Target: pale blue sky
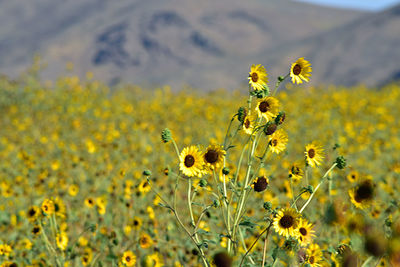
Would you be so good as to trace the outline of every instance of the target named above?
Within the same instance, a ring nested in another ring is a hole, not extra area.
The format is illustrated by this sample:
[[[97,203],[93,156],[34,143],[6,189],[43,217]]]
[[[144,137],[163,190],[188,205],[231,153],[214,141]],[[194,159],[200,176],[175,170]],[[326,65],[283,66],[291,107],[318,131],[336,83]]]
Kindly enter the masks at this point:
[[[400,0],[296,0],[298,1],[314,3],[331,6],[358,9],[376,11],[381,10],[396,4],[400,3]]]

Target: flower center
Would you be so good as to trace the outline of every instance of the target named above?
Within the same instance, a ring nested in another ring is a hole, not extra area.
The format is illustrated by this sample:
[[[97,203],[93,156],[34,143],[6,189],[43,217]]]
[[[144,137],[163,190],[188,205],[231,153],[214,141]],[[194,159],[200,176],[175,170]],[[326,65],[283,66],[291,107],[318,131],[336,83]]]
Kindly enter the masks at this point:
[[[296,64],[293,68],[293,72],[295,75],[299,75],[300,74],[302,69],[300,65],[298,64]]]
[[[208,150],[206,154],[205,155],[205,159],[208,163],[212,163],[211,164],[216,162],[217,161],[219,156],[217,151],[215,150]]]
[[[308,235],[307,234],[307,230],[306,229],[302,227],[302,228],[299,229],[299,232],[304,236]]]
[[[245,126],[245,128],[249,128],[250,126],[250,120],[246,119],[244,124]]]
[[[127,262],[130,262],[131,260],[130,256],[127,256],[126,259]]]
[[[34,216],[36,212],[35,211],[34,209],[30,209],[29,214],[30,216]]]
[[[309,158],[314,158],[315,154],[316,154],[314,149],[309,149],[308,154]]]
[[[355,200],[358,202],[362,202],[363,200],[367,200],[372,198],[373,196],[373,190],[372,186],[368,183],[367,183],[360,185],[357,189],[355,193]]]
[[[187,155],[184,160],[184,165],[189,168],[193,166],[195,162],[195,160],[193,156],[191,155]]]
[[[254,71],[251,75],[251,78],[252,82],[257,82],[258,80],[258,74],[255,72]]]
[[[259,106],[259,110],[263,113],[269,111],[270,107],[270,104],[266,101],[264,101],[260,103]]]
[[[310,256],[309,261],[312,265],[315,261],[315,260],[314,256]]]
[[[276,147],[278,143],[278,140],[277,139],[273,139],[272,142],[271,142],[274,147]]]
[[[285,228],[289,228],[293,226],[294,222],[294,218],[292,216],[288,215],[284,215],[280,220],[279,222],[282,227]]]

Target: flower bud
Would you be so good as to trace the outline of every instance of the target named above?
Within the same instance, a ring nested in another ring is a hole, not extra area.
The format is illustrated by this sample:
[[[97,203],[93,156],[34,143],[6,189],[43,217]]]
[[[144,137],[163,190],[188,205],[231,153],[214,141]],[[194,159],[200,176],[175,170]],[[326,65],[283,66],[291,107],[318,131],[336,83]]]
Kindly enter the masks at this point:
[[[147,176],[151,176],[151,171],[149,170],[144,170],[143,173],[143,175]]]
[[[338,168],[340,169],[344,169],[346,165],[346,160],[343,156],[339,156],[338,158],[337,156],[335,163],[336,163]]]
[[[172,134],[170,130],[167,128],[166,128],[162,131],[161,136],[161,138],[164,143],[165,143],[169,142],[172,138]]]
[[[222,173],[225,175],[228,175],[230,171],[231,170],[227,167],[225,167],[222,169]]]
[[[264,128],[264,133],[267,135],[271,135],[276,131],[277,127],[277,125],[275,123],[271,122],[269,122]]]

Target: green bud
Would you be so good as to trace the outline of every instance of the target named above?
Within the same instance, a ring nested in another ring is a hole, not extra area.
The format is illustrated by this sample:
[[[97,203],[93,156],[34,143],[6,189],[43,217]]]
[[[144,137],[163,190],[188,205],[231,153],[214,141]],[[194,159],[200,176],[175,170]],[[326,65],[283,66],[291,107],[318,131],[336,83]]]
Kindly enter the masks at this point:
[[[392,225],[392,220],[390,218],[386,218],[385,220],[385,224],[387,227],[391,227]]]
[[[343,156],[339,156],[338,158],[337,156],[335,163],[336,163],[338,168],[340,169],[344,169],[346,165],[346,160]]]
[[[147,176],[151,176],[151,174],[152,174],[150,170],[144,170],[143,173],[143,175]]]
[[[201,179],[199,183],[200,187],[204,187],[207,186],[207,181],[205,179]]]
[[[314,189],[312,185],[309,185],[304,189],[311,194],[314,192]]]
[[[284,120],[285,120],[286,116],[285,112],[282,111],[280,112],[279,113],[275,119],[275,123],[278,125],[279,125],[283,124]]]
[[[279,82],[281,82],[286,78],[283,76],[279,76],[278,79]]]
[[[161,138],[164,143],[165,143],[169,142],[172,138],[172,134],[170,130],[167,128],[166,128],[162,131],[161,136]]]
[[[247,112],[246,108],[242,107],[241,106],[238,110],[238,118],[239,122],[243,123],[245,118],[247,114]]]
[[[263,207],[265,210],[270,211],[271,211],[272,207],[272,203],[270,202],[264,202]]]
[[[228,175],[230,171],[231,170],[227,167],[225,167],[222,169],[222,173],[225,175]]]

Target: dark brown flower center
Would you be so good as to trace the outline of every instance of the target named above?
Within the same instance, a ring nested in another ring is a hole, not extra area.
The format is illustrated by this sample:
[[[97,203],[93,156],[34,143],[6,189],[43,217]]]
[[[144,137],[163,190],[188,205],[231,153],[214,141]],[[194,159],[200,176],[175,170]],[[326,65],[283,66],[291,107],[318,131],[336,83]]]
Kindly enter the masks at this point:
[[[295,166],[292,167],[292,172],[295,176],[296,175],[300,174],[300,170],[299,167]]]
[[[293,226],[294,222],[294,218],[290,215],[284,215],[279,221],[280,226],[284,228],[289,228]]]
[[[299,232],[304,236],[308,235],[307,234],[307,230],[306,229],[302,227],[302,228],[299,229]]]
[[[130,256],[126,256],[126,261],[128,262],[132,261],[131,260]]]
[[[277,146],[278,142],[278,140],[277,139],[273,139],[272,142],[271,142],[274,147]]]
[[[314,158],[316,153],[315,152],[315,151],[312,147],[310,150],[309,148],[308,155],[309,158]]]
[[[254,71],[251,75],[251,78],[252,82],[257,82],[258,80],[258,74],[255,72]]]
[[[372,186],[369,182],[367,183],[362,184],[356,189],[355,194],[355,200],[358,202],[363,202],[361,201],[372,199],[373,195],[373,190]]]
[[[256,182],[254,182],[254,189],[256,192],[260,192],[264,191],[267,187],[268,186],[268,182],[266,178],[266,177],[261,176],[257,178]]]
[[[195,162],[195,158],[191,155],[187,155],[184,160],[184,165],[189,168],[193,166]]]
[[[32,217],[36,214],[36,212],[33,208],[29,210],[29,216]]]
[[[315,261],[315,260],[314,256],[310,256],[309,261],[312,265]]]
[[[206,152],[205,157],[206,162],[211,163],[211,164],[217,162],[217,161],[219,157],[219,155],[217,151],[212,149],[211,149]]]
[[[259,106],[259,110],[263,113],[264,113],[270,110],[270,103],[269,105],[268,101],[264,101],[260,103]]]
[[[296,64],[293,68],[293,74],[298,75],[300,74],[302,69],[300,65],[298,64]]]
[[[248,119],[246,119],[244,124],[245,126],[245,128],[249,128],[250,126],[250,120]]]

